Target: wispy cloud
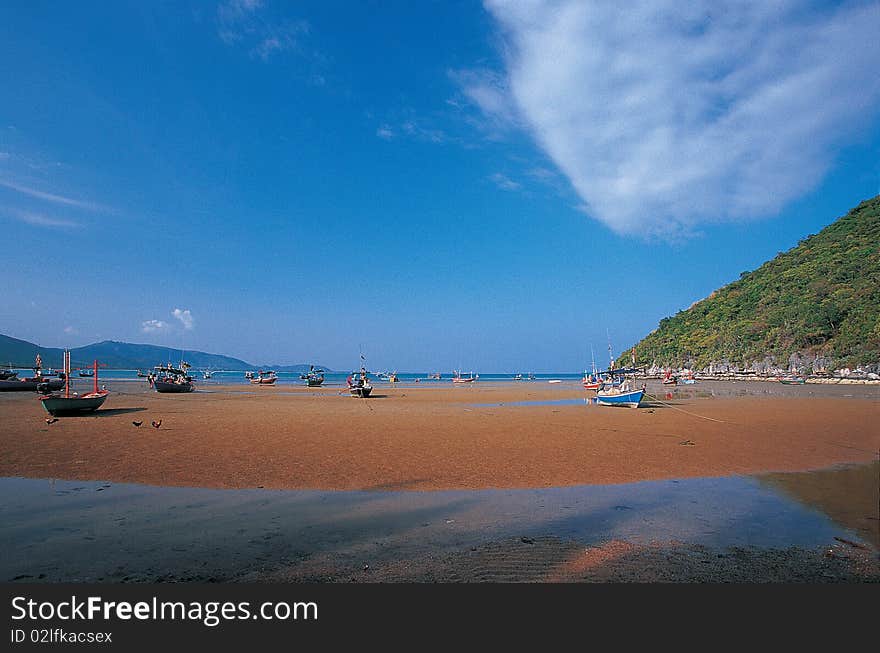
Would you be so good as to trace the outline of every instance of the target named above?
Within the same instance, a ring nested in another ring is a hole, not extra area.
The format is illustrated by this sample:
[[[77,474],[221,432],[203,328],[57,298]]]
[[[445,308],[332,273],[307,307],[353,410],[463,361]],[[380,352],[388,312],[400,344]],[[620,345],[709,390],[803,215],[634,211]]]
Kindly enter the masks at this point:
[[[3,209],[7,215],[18,221],[36,226],[59,228],[76,228],[82,226],[80,223],[66,219],[47,216],[41,213],[10,208]]]
[[[619,3],[608,1],[586,3],[579,0],[486,0],[486,7],[499,25],[504,51],[504,76],[481,69],[456,73],[464,95],[499,125],[522,125],[575,188],[588,214],[620,233],[675,233],[705,221],[734,220],[773,214],[814,187],[831,166],[836,150],[877,115],[880,98],[880,9],[875,2],[850,1],[826,6],[804,0],[775,3],[761,0],[678,2],[674,0],[649,0],[621,9]]]
[[[166,322],[156,319],[146,320],[147,321],[142,322],[141,328],[142,332],[147,333],[153,333],[161,331],[168,329],[170,325]]]
[[[172,312],[173,317],[180,321],[185,330],[192,330],[194,326],[194,319],[189,309],[183,309],[175,308]]]
[[[75,327],[71,326],[66,326],[63,330],[65,334],[71,335],[75,335],[78,334],[78,330]]]
[[[96,203],[72,198],[39,190],[34,188],[13,182],[4,180],[0,180],[0,186],[7,188],[28,196],[54,203],[92,211],[106,211],[108,208]]]
[[[386,140],[390,140],[394,138],[395,133],[391,127],[387,125],[382,125],[377,129],[376,134],[379,138]]]
[[[266,62],[274,55],[286,51],[298,49],[301,37],[309,32],[309,23],[304,20],[273,20],[265,16],[263,0],[228,0],[219,4],[217,11],[217,28],[220,39],[229,46],[238,45],[247,47],[251,56]]]
[[[521,189],[521,184],[513,180],[501,173],[495,173],[489,176],[489,180],[491,181],[499,188],[506,191],[515,191]]]

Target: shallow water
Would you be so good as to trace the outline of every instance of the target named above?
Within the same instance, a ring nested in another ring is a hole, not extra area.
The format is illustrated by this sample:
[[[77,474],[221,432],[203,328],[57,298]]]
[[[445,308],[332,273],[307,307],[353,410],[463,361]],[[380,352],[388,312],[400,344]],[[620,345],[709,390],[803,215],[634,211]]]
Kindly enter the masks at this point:
[[[880,468],[875,462],[870,466],[844,467],[813,473],[655,481],[618,485],[536,489],[426,492],[376,491],[338,492],[334,491],[224,490],[13,478],[0,478],[0,548],[0,581],[99,581],[185,579],[232,579],[256,572],[267,572],[321,555],[341,560],[414,560],[456,551],[506,537],[549,536],[591,544],[617,539],[640,543],[677,541],[713,547],[815,547],[833,544],[835,536],[879,546],[869,535],[876,526],[875,484]],[[844,491],[852,508],[843,511],[828,507]],[[852,492],[864,496],[857,503]]]

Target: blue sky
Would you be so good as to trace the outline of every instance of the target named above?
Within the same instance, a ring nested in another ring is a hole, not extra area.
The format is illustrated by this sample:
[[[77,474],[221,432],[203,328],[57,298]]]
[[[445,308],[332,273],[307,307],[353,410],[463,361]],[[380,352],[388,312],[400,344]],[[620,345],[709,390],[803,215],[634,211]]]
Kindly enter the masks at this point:
[[[75,346],[109,338],[230,354],[255,363],[318,362],[341,370],[354,366],[362,347],[372,367],[405,370],[576,371],[589,365],[590,343],[604,364],[607,331],[617,353],[653,329],[661,318],[683,309],[880,192],[880,44],[880,7],[870,2],[706,3],[644,2],[622,13],[608,2],[322,3],[241,0],[216,3],[5,3],[0,10],[0,232],[5,266],[0,332],[49,346]]]

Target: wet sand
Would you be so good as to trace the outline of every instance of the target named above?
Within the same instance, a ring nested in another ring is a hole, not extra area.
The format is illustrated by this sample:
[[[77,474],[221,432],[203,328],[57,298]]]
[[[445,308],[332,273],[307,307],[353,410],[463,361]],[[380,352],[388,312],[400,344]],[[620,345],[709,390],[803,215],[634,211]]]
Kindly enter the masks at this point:
[[[202,391],[186,395],[161,395],[148,391],[144,383],[118,381],[107,384],[112,393],[104,408],[90,417],[62,418],[51,425],[33,393],[0,394],[0,476],[113,481],[184,487],[349,490],[422,490],[553,487],[818,469],[841,463],[864,463],[876,459],[880,447],[880,388],[802,386],[767,395],[766,384],[738,385],[745,397],[714,391],[710,383],[666,394],[668,389],[649,381],[648,390],[663,401],[646,400],[640,409],[609,408],[577,402],[590,395],[575,384],[520,383],[476,384],[461,387],[428,383],[403,387],[377,385],[372,399],[354,399],[339,388],[265,387],[202,384]],[[161,419],[158,430],[149,424]]]

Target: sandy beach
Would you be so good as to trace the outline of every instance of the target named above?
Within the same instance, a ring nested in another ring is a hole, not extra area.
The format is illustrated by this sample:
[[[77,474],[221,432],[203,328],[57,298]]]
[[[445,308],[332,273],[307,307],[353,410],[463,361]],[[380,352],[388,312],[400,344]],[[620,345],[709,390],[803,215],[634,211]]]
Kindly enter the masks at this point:
[[[647,390],[662,401],[647,399],[639,409],[620,409],[584,404],[587,393],[574,384],[475,384],[471,386],[377,386],[373,399],[354,399],[338,388],[213,386],[189,395],[162,395],[148,391],[143,383],[117,382],[108,386],[114,392],[101,411],[90,417],[63,418],[50,425],[33,393],[0,395],[0,476],[114,481],[185,487],[364,490],[422,490],[549,487],[806,470],[874,460],[880,447],[880,401],[872,400],[878,388],[865,388],[860,396],[817,396],[815,388],[784,396],[712,396],[706,389],[669,393],[657,383]],[[158,430],[149,424],[161,420]]]
[[[0,577],[17,582],[186,582],[225,581],[276,582],[877,582],[880,578],[879,453],[880,393],[876,387],[786,386],[764,383],[707,383],[673,390],[649,381],[647,400],[637,409],[598,407],[577,383],[378,384],[371,399],[355,399],[340,387],[308,388],[290,382],[269,387],[203,382],[196,394],[164,395],[151,392],[143,382],[107,380],[112,395],[93,416],[59,419],[51,424],[33,393],[0,393],[0,474],[6,501],[0,504],[0,516],[8,525],[0,544],[17,552],[0,565]]]

